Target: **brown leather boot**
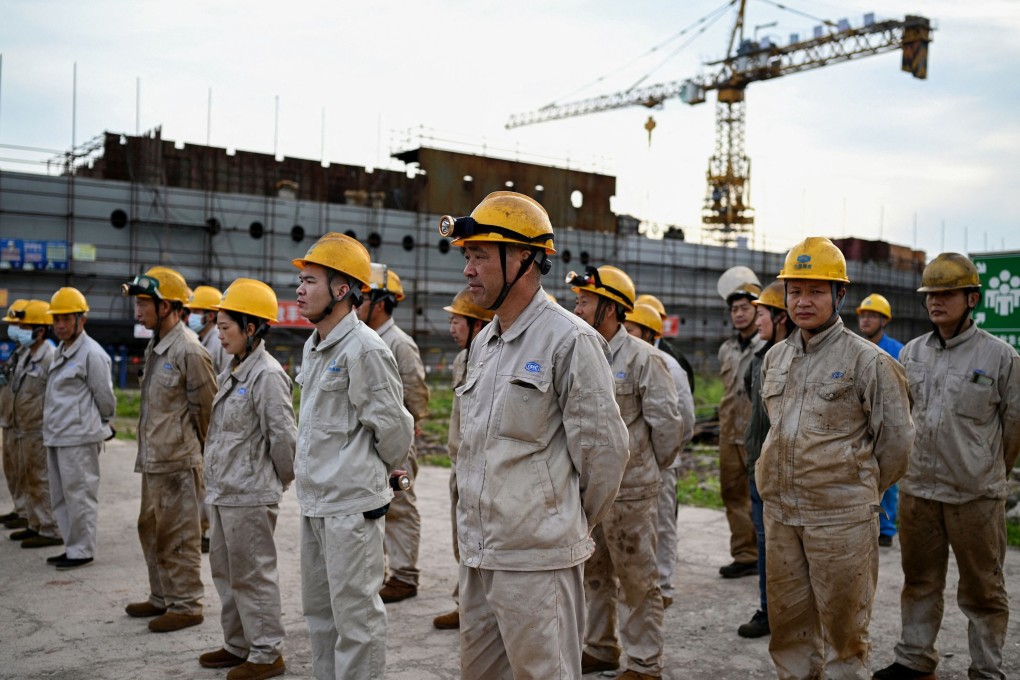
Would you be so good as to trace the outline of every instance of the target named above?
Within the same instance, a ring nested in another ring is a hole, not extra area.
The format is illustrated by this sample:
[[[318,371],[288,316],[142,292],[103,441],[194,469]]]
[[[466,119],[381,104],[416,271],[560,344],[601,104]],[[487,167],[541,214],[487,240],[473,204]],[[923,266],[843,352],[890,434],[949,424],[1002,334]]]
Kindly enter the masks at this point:
[[[272,664],[259,664],[246,661],[232,670],[227,675],[227,680],[262,680],[283,674],[286,670],[283,658],[281,655]]]
[[[146,618],[160,616],[166,613],[167,609],[156,607],[147,601],[134,603],[128,604],[125,608],[125,612],[130,616],[138,618]]]
[[[617,680],[661,680],[662,676],[660,675],[652,675],[643,673],[633,670],[628,670],[617,677]]]
[[[596,658],[590,655],[586,652],[582,652],[581,665],[582,663],[582,674],[586,674],[598,672],[615,670],[619,668],[619,661],[604,661]]]
[[[459,614],[459,610],[454,610],[451,612],[436,616],[433,621],[434,628],[444,630],[459,629],[460,625]]]
[[[58,546],[63,545],[63,541],[61,538],[57,538],[40,535],[38,535],[26,539],[21,542],[21,547],[27,549]]]
[[[205,668],[229,668],[238,666],[244,663],[246,659],[233,654],[227,650],[221,649],[203,654],[199,658],[200,665]]]
[[[417,595],[417,586],[401,581],[391,576],[384,584],[380,591],[380,595],[384,603],[388,603],[397,602]]]
[[[173,612],[168,612],[150,621],[148,627],[151,632],[159,633],[172,632],[201,624],[204,619],[203,614],[184,614]]]

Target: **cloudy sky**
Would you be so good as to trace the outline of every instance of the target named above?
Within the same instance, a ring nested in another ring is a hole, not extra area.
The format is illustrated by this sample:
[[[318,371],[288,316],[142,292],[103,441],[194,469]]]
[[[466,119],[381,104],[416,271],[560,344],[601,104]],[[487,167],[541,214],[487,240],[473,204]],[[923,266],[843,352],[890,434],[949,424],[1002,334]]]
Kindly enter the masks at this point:
[[[467,0],[332,2],[53,0],[5,0],[0,8],[0,170],[40,169],[10,160],[47,157],[12,147],[68,148],[74,137],[78,144],[106,130],[129,133],[161,126],[166,139],[248,150],[371,166],[401,167],[388,154],[418,140],[409,133],[520,154],[523,159],[541,156],[619,177],[614,209],[660,224],[680,225],[697,241],[708,159],[714,148],[714,97],[694,108],[673,100],[652,113],[657,123],[649,146],[644,124],[650,111],[635,107],[506,131],[507,117],[548,104],[623,90],[645,77],[644,84],[680,80],[698,73],[703,62],[723,57],[734,14],[725,0],[558,0],[502,2]],[[756,243],[782,251],[807,234],[883,239],[929,251],[1020,249],[1020,1],[783,0],[788,12],[770,0],[748,0],[746,31],[784,44],[792,33],[808,36],[819,18],[860,23],[866,11],[881,19],[921,13],[937,23],[925,82],[900,71],[899,53],[889,53],[751,85],[747,92],[747,151],[752,163],[751,201],[757,212]],[[77,62],[77,115],[72,117],[72,72]],[[689,30],[701,17],[721,15],[703,31]]]

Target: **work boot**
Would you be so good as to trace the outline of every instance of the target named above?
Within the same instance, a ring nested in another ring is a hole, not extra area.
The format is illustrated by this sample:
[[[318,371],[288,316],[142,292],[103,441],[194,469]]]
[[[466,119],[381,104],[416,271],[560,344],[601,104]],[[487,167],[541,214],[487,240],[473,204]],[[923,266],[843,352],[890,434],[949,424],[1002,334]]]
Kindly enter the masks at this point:
[[[670,607],[673,602],[673,598],[668,596],[662,596],[662,601],[664,610]]]
[[[27,518],[21,517],[17,517],[17,518],[3,522],[6,529],[24,529],[28,527],[28,522]]]
[[[57,538],[40,535],[24,539],[22,542],[20,547],[29,549],[34,548],[50,547],[63,545],[63,541],[62,538]]]
[[[246,658],[237,656],[225,649],[221,649],[215,651],[203,654],[199,658],[200,665],[205,668],[229,668],[241,665],[245,662]]]
[[[661,680],[662,675],[654,675],[642,673],[634,670],[628,670],[617,677],[617,680]]]
[[[880,534],[878,543],[880,547],[891,547],[893,544],[893,536],[890,535]]]
[[[16,511],[12,511],[8,513],[0,516],[0,522],[6,523],[6,522],[14,520],[19,518],[20,516]]]
[[[434,618],[433,623],[434,627],[442,630],[459,629],[460,625],[459,614],[459,609],[445,614],[439,615]]]
[[[148,627],[151,632],[159,633],[172,632],[201,624],[204,619],[203,614],[184,614],[173,612],[168,612],[150,621]]]
[[[286,670],[283,658],[281,655],[273,662],[269,664],[259,664],[247,661],[230,671],[227,675],[227,680],[262,680],[283,674]]]
[[[875,680],[935,680],[936,676],[933,672],[915,670],[897,663],[894,663],[887,667],[875,672],[872,677]]]
[[[154,606],[148,601],[131,603],[125,607],[125,611],[129,616],[137,618],[146,618],[160,616],[166,613],[167,609]]]
[[[757,575],[758,571],[757,562],[740,562],[734,561],[734,562],[719,569],[720,575],[724,578],[733,579],[748,576]]]
[[[64,571],[86,566],[90,564],[95,560],[91,557],[83,558],[75,558],[65,557],[64,559],[55,563],[54,565],[57,570]]]
[[[619,661],[604,661],[596,658],[590,655],[586,652],[582,652],[581,662],[582,670],[582,674],[586,674],[598,672],[615,670],[619,668]]]
[[[40,536],[37,532],[29,528],[25,528],[25,529],[11,533],[9,536],[10,540],[15,541],[22,541]]]
[[[738,635],[745,638],[757,638],[770,635],[771,631],[767,613],[758,610],[749,622],[741,625],[738,629]]]
[[[201,553],[206,554],[210,553],[210,539],[206,536],[201,537]]]
[[[67,558],[66,552],[59,555],[46,558],[46,563],[53,565],[59,562],[66,560]]]
[[[384,584],[379,593],[384,603],[391,603],[400,601],[417,595],[417,586],[401,581],[391,576]]]

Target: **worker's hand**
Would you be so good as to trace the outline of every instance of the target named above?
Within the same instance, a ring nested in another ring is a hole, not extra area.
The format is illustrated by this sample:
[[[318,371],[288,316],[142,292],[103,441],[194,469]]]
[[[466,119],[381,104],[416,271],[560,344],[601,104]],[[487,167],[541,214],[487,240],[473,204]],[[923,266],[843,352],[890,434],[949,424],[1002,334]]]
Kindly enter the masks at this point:
[[[421,437],[422,433],[422,431],[418,423],[414,423],[414,431],[413,433],[415,438],[417,438]]]

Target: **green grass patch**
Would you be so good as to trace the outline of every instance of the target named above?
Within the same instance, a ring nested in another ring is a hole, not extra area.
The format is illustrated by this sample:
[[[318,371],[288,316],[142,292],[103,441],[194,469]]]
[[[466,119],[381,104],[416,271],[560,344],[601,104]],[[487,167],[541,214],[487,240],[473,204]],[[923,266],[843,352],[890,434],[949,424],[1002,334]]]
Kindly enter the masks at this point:
[[[1006,521],[1007,539],[1007,545],[1014,547],[1020,548],[1020,522],[1011,520]]]
[[[678,481],[677,495],[678,503],[690,506],[715,509],[724,508],[718,476],[707,476],[701,479],[696,472],[692,471]]]

